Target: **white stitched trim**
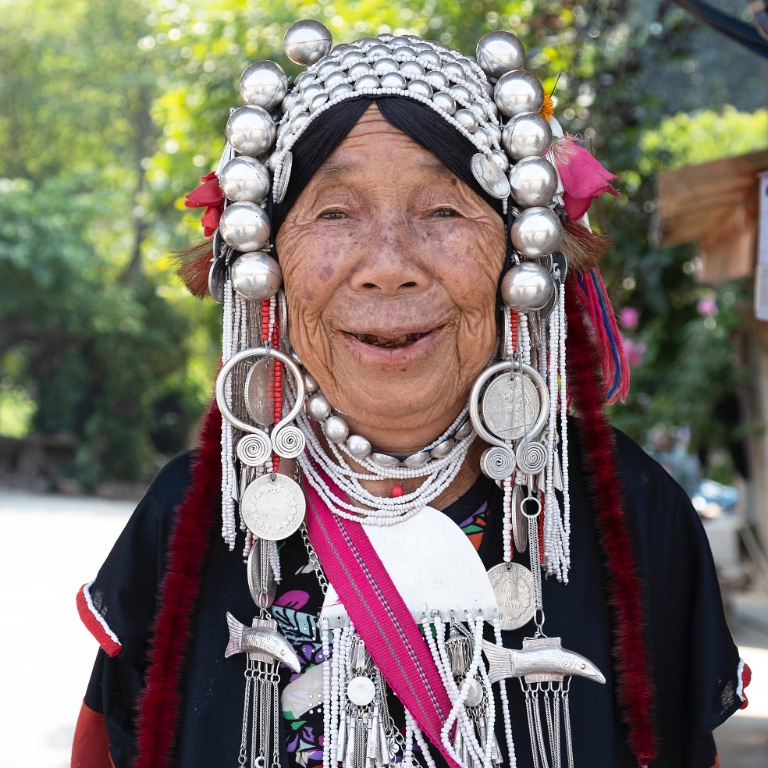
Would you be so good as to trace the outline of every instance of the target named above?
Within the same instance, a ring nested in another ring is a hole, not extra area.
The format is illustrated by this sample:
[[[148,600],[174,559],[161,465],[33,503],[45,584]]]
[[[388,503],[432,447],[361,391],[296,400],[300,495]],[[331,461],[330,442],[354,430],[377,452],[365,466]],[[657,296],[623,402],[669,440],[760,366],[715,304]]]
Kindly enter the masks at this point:
[[[90,593],[90,588],[95,580],[93,580],[82,587],[86,603],[90,611],[102,627],[107,635],[117,644],[122,647],[122,645],[101,614],[94,607]]]
[[[736,692],[742,702],[746,700],[743,691],[744,688],[743,683],[743,675],[745,663],[743,659],[739,658],[739,663],[737,669],[737,675],[738,683]]]

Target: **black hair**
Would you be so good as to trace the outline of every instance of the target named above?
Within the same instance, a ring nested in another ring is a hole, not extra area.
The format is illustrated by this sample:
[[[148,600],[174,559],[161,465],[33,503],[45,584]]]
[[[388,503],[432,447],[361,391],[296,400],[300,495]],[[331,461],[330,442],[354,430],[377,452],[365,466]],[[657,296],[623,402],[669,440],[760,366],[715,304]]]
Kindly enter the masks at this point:
[[[471,142],[430,107],[407,97],[385,96],[363,96],[343,101],[321,114],[298,140],[292,149],[293,161],[288,187],[282,203],[273,205],[270,212],[273,242],[287,214],[314,174],[349,133],[371,103],[375,101],[382,116],[391,124],[432,153],[453,173],[502,215],[501,202],[488,195],[477,182],[471,170],[471,157],[479,151]]]

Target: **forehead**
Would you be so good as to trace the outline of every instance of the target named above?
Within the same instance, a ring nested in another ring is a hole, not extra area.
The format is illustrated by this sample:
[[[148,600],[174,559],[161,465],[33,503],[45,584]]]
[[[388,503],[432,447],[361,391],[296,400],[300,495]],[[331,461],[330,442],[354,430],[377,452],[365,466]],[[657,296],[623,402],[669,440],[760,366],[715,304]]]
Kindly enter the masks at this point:
[[[410,174],[425,174],[450,178],[454,176],[435,155],[388,122],[381,114],[375,103],[369,106],[345,138],[317,171],[312,180],[313,184],[329,182],[348,174],[358,174],[366,170],[378,172],[382,167],[392,169],[397,166],[401,172],[404,165]]]

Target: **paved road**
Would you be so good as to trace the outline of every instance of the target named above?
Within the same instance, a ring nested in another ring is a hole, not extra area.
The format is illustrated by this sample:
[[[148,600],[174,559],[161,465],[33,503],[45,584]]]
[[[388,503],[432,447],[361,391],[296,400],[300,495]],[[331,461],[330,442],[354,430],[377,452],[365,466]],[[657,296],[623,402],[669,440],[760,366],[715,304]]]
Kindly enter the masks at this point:
[[[3,708],[0,768],[66,768],[69,764],[69,752],[75,722],[96,649],[95,642],[80,623],[75,610],[74,596],[82,583],[91,579],[126,521],[134,504],[93,499],[28,494],[0,489],[0,613],[3,639],[0,666]],[[732,621],[733,632],[753,670],[756,682],[750,689],[750,707],[732,718],[718,734],[722,768],[766,768],[768,764],[768,602],[743,596],[735,600]]]

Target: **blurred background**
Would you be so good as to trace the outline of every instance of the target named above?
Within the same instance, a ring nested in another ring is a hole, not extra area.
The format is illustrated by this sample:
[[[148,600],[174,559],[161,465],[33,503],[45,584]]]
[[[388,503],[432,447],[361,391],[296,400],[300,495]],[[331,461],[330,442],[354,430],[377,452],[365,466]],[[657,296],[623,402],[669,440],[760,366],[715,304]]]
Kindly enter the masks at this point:
[[[187,297],[174,273],[174,254],[203,240],[198,211],[185,210],[182,198],[218,163],[229,107],[238,103],[237,80],[249,61],[271,57],[295,75],[280,46],[288,24],[303,16],[323,20],[338,42],[380,32],[413,32],[470,52],[481,34],[500,27],[514,31],[525,43],[531,68],[553,94],[563,128],[588,139],[595,156],[619,178],[620,198],[604,196],[589,211],[593,225],[612,236],[614,246],[602,266],[633,369],[628,401],[611,409],[611,420],[654,454],[691,494],[712,542],[731,625],[756,676],[751,705],[720,733],[722,768],[768,765],[768,361],[768,192],[768,18],[764,3],[724,0],[714,3],[649,0],[509,0],[424,0],[420,2],[215,0],[0,0],[0,603],[5,630],[0,665],[8,727],[0,747],[0,765],[10,768],[67,766],[72,730],[95,647],[74,616],[74,593],[94,575],[147,481],[168,457],[191,444],[213,385],[221,325],[216,305]]]

